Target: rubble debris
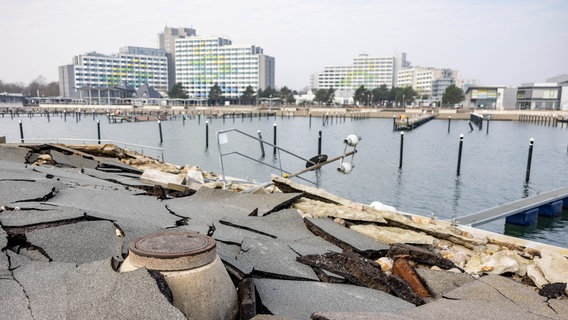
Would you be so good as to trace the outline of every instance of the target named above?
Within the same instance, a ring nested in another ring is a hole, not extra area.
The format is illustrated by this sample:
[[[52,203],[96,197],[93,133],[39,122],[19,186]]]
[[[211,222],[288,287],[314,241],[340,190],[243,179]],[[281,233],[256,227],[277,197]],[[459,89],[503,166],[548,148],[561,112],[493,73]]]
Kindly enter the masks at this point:
[[[340,275],[354,284],[382,291],[387,293],[391,293],[407,301],[416,305],[421,305],[425,303],[423,299],[415,293],[411,287],[401,279],[395,276],[389,276],[382,272],[380,266],[373,261],[364,258],[353,253],[348,254],[342,253],[329,252],[321,255],[309,255],[298,257],[297,260],[313,267],[321,268]]]
[[[366,211],[351,207],[333,204],[306,198],[302,198],[293,204],[293,207],[304,213],[306,217],[317,218],[331,217],[359,221],[366,221],[386,224],[388,222],[379,215],[373,214]]]
[[[458,268],[457,267],[454,262],[448,259],[444,258],[437,254],[435,254],[428,250],[415,246],[408,245],[404,244],[397,243],[390,246],[387,256],[392,258],[401,255],[407,255],[412,260],[429,265],[434,265],[444,269]]]
[[[567,284],[565,283],[556,282],[556,283],[545,284],[539,291],[539,295],[543,296],[550,299],[554,299],[559,298],[563,295],[565,290],[566,290]]]
[[[239,283],[238,288],[239,312],[239,320],[248,320],[253,318],[256,314],[256,298],[254,282],[252,278],[245,278]]]
[[[413,267],[410,264],[407,259],[408,256],[397,256],[394,260],[392,271],[393,274],[402,278],[405,282],[409,284],[412,289],[421,297],[425,298],[430,296],[430,294],[423,284]]]
[[[433,245],[437,240],[436,238],[425,234],[424,233],[390,226],[379,226],[372,224],[352,224],[349,228],[386,244],[401,243],[427,245]]]

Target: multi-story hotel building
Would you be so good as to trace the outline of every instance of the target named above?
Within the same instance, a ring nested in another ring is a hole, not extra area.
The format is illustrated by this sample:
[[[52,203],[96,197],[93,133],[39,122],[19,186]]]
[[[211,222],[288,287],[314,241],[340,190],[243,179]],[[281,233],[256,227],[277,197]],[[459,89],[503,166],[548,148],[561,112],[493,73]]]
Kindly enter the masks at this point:
[[[78,88],[109,88],[125,84],[136,89],[142,85],[147,84],[159,91],[168,91],[168,64],[165,50],[159,49],[127,46],[120,49],[118,54],[108,55],[93,52],[75,56],[72,64],[59,67],[59,78],[60,94],[64,97],[78,97]]]
[[[351,65],[339,66],[326,66],[323,71],[312,77],[312,86],[316,89],[322,89],[331,88],[339,90],[356,90],[358,87],[363,86],[368,89],[373,89],[385,85],[389,88],[393,87],[396,83],[399,70],[406,66],[406,53],[400,53],[393,56],[381,57],[372,57],[364,54],[354,57]]]
[[[447,87],[454,85],[461,88],[462,84],[459,78],[459,72],[451,69],[443,69],[419,67],[415,67],[413,68],[406,68],[398,71],[398,79],[396,85],[398,87],[411,87],[421,96],[427,96],[430,101],[440,101]]]
[[[168,58],[168,74],[169,78],[168,80],[170,89],[177,82],[175,78],[175,40],[177,39],[190,37],[196,35],[196,30],[192,28],[188,28],[184,27],[180,28],[175,28],[165,27],[163,32],[158,34],[158,48],[165,50],[166,54]]]
[[[225,98],[238,99],[249,85],[255,90],[265,89],[269,86],[275,88],[275,58],[263,54],[263,48],[252,45],[233,45],[229,38],[218,36],[194,36],[175,40],[175,57],[176,81],[181,84],[191,98],[207,98],[212,85],[218,84],[222,91]]]

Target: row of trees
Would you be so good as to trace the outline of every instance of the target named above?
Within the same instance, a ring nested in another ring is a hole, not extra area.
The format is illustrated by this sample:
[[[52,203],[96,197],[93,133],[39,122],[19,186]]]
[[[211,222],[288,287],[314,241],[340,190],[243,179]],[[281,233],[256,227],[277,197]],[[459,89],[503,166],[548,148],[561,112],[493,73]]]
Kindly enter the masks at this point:
[[[59,86],[58,82],[47,82],[46,77],[40,76],[28,84],[20,83],[10,83],[0,80],[0,92],[15,93],[20,93],[26,96],[30,97],[45,96],[56,97],[60,95],[59,90]]]
[[[406,87],[402,88],[398,87],[394,87],[390,89],[385,85],[380,85],[382,86],[370,90],[362,86],[361,86],[355,90],[353,97],[355,104],[368,106],[379,105],[388,105],[399,104],[404,106],[412,103],[418,99],[428,100],[428,95],[421,95],[415,91],[412,87]],[[442,98],[442,104],[456,104],[462,102],[464,99],[464,94],[462,89],[458,88],[454,85],[447,87]],[[325,104],[333,104],[335,89],[330,88],[328,89],[318,89],[315,93],[314,101]]]
[[[255,104],[259,102],[259,99],[280,99],[281,102],[286,103],[294,103],[295,101],[294,95],[298,94],[296,90],[292,90],[285,86],[278,90],[275,89],[269,86],[265,89],[254,90],[253,86],[248,86],[238,99],[239,104]],[[231,100],[228,98],[224,97],[221,87],[216,83],[209,89],[208,96],[209,104],[220,104],[225,100]],[[169,98],[174,98],[187,99],[188,97],[187,93],[185,92],[181,83],[176,83],[168,92]]]
[[[387,106],[398,105],[405,106],[412,103],[418,99],[426,100],[430,97],[418,93],[411,87],[394,87],[389,89],[386,85],[382,85],[373,89],[368,89],[362,85],[356,89],[353,96],[354,101],[357,105],[366,106],[389,105]],[[259,99],[278,99],[284,103],[295,103],[294,95],[298,93],[285,86],[279,90],[269,87],[263,90],[259,89],[257,92],[249,85],[238,100],[238,104],[256,104]],[[462,102],[464,98],[463,90],[451,84],[446,90],[442,98],[442,104],[447,105],[452,105]],[[332,88],[326,89],[318,89],[315,93],[314,102],[329,105],[333,104],[336,90]],[[210,88],[208,96],[209,104],[220,104],[223,100],[227,100],[223,95],[222,90],[217,83]],[[182,98],[186,99],[187,95],[184,90],[181,83],[177,83],[169,93],[170,97],[175,98]]]

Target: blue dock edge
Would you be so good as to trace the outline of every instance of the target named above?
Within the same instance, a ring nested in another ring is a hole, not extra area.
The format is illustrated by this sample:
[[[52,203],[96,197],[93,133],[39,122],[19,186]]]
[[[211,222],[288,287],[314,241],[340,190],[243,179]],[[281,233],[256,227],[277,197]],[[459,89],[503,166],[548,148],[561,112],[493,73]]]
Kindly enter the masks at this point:
[[[568,198],[564,198],[566,199],[559,200],[522,212],[506,217],[506,223],[507,223],[525,226],[535,225],[538,220],[538,216],[549,217],[555,217],[560,216],[564,207],[568,207]]]
[[[541,206],[539,211],[539,215],[547,217],[551,217],[560,216],[562,212],[563,204],[565,200],[560,200]]]
[[[517,225],[528,226],[537,224],[540,209],[538,207],[536,208],[519,213],[506,217],[506,223],[515,224]]]

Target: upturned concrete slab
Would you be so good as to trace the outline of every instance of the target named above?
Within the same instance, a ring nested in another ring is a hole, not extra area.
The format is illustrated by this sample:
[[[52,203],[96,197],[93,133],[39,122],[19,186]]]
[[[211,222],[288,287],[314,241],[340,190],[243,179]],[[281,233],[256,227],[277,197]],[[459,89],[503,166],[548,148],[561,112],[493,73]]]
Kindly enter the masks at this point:
[[[180,198],[168,200],[168,207],[177,214],[183,216],[199,218],[207,218],[215,221],[224,217],[258,215],[264,215],[270,212],[275,211],[286,206],[300,196],[300,194],[275,194],[261,195],[236,193],[229,191],[217,189],[201,188],[190,197]]]
[[[34,203],[37,204],[37,209],[30,210],[8,211],[0,212],[0,223],[5,227],[19,227],[43,224],[47,223],[80,218],[84,216],[85,212],[82,210],[76,208],[57,206],[53,206],[42,204]]]
[[[80,156],[72,154],[66,154],[62,152],[55,150],[50,150],[50,154],[52,159],[56,166],[66,167],[81,168],[89,168],[93,169],[98,167],[99,163],[91,158],[87,158]]]
[[[284,241],[271,239],[253,239],[245,238],[241,247],[242,252],[237,256],[237,260],[244,262],[253,266],[254,272],[264,275],[269,275],[278,278],[305,280],[319,280],[312,268],[296,261],[298,254],[293,251]]]
[[[154,185],[152,184],[146,183],[140,180],[140,174],[124,173],[110,173],[103,171],[95,169],[85,169],[83,171],[85,175],[105,181],[123,185],[136,188],[151,187]]]
[[[213,238],[218,241],[240,245],[245,238],[267,239],[271,239],[270,236],[235,226],[226,225],[220,222],[221,223],[215,223],[215,230],[213,234]],[[195,230],[196,229],[189,226],[188,225],[189,229]],[[206,233],[207,229],[205,232],[200,233]]]
[[[335,240],[325,239],[343,248],[341,244],[345,244],[360,253],[370,251],[382,252],[387,253],[389,246],[378,241],[370,238],[334,222],[333,220],[326,218],[306,218],[307,222],[312,224],[317,228],[324,232]]]
[[[35,199],[39,199],[51,193],[52,188],[56,187],[57,192],[68,187],[60,182],[47,179],[39,179],[34,181],[0,181],[0,205],[11,205],[16,203],[19,201],[27,201]]]
[[[438,298],[451,291],[463,285],[476,280],[475,278],[468,274],[462,273],[456,273],[440,270],[436,270],[420,268],[415,268],[416,271],[427,287],[434,298]]]
[[[322,237],[313,236],[312,237],[288,242],[288,246],[295,252],[300,255],[323,254],[330,251],[341,253],[344,250],[335,245],[321,238]]]
[[[26,233],[27,240],[32,244],[43,249],[48,256],[54,261],[63,262],[70,262],[80,264],[108,258],[121,255],[122,249],[122,238],[117,237],[116,229],[111,222],[105,221],[86,221],[56,227],[40,229]]]
[[[270,235],[278,239],[285,240],[295,240],[313,237],[313,234],[306,228],[302,218],[295,209],[284,209],[266,216],[229,217],[220,219],[220,223],[223,224],[256,231],[258,233]]]
[[[88,215],[104,219],[116,220],[120,224],[127,223],[133,220],[143,221],[147,225],[159,226],[165,228],[174,226],[180,218],[173,215],[167,210],[164,203],[153,197],[142,195],[135,195],[134,192],[125,190],[121,187],[116,190],[97,190],[77,188],[62,190],[55,199],[51,203],[58,205],[74,207],[85,211]]]
[[[295,319],[309,319],[311,314],[315,312],[390,312],[396,313],[416,307],[412,304],[384,292],[367,288],[344,284],[335,284],[306,281],[289,281],[269,279],[255,279],[254,282],[261,302],[271,313]]]
[[[126,273],[117,273],[111,267],[110,259],[107,259],[77,266],[70,263],[47,263],[31,261],[23,264],[15,271],[15,276],[22,285],[29,298],[32,313],[36,319],[186,319],[177,308],[173,307],[159,291],[155,281],[145,269],[140,269]]]

